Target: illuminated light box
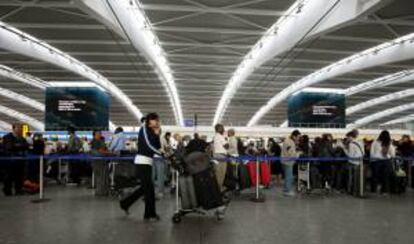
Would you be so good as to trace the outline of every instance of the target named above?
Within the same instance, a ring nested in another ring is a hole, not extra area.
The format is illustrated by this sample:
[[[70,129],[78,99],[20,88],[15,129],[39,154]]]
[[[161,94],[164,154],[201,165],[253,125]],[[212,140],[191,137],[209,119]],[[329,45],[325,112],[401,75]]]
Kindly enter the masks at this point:
[[[289,127],[319,127],[324,128],[328,127],[333,128],[346,128],[346,100],[344,91],[339,89],[317,88],[307,88],[291,95],[288,99],[288,121]]]
[[[46,94],[45,103],[46,107],[45,118],[45,131],[58,131],[67,130],[68,127],[73,127],[77,130],[84,131],[88,131],[96,129],[101,130],[109,130],[109,115],[110,97],[108,93],[102,88],[93,83],[87,82],[51,82],[51,86],[46,88]]]

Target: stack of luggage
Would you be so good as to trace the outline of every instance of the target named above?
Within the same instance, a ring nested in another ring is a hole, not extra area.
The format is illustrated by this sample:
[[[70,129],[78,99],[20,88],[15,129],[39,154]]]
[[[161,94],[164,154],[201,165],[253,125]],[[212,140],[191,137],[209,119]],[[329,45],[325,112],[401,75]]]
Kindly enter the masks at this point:
[[[199,213],[203,212],[199,208],[206,210],[215,209],[224,205],[223,197],[216,177],[213,164],[207,154],[200,152],[194,152],[185,157],[185,159],[180,164],[176,164],[179,174],[177,198],[181,197],[181,206],[177,206],[177,210],[173,218],[173,223],[178,223],[181,221],[181,217],[189,213]]]

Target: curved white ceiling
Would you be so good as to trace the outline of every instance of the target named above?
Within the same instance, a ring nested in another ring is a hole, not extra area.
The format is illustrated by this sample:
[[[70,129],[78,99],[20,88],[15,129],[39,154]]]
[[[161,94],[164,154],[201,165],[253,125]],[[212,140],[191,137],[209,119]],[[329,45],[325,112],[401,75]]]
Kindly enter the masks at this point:
[[[45,105],[35,100],[20,94],[18,94],[8,89],[7,89],[0,87],[0,95],[8,98],[8,99],[20,102],[26,105],[41,111],[44,112],[45,110]]]
[[[0,129],[2,129],[6,131],[10,131],[12,129],[12,125],[4,121],[0,120]]]
[[[412,115],[405,116],[392,120],[389,121],[382,124],[383,125],[389,125],[405,123],[409,122],[414,121],[414,114],[410,114]]]
[[[19,112],[10,108],[0,105],[0,113],[2,113],[8,116],[16,119],[23,123],[25,123],[33,127],[37,130],[43,131],[44,129],[44,124],[41,122],[25,114]]]
[[[96,83],[104,88],[122,103],[135,118],[139,121],[142,116],[141,112],[124,93],[120,89],[107,79],[91,68],[78,60],[63,52],[36,38],[13,27],[0,21],[0,48],[2,48],[17,53],[50,63],[71,71],[80,75]]]
[[[262,38],[257,42],[239,65],[229,81],[219,102],[214,117],[213,124],[218,123],[222,118],[228,105],[238,89],[255,70],[266,62],[278,55],[295,47],[298,43],[336,27],[352,20],[358,17],[366,11],[381,2],[376,0],[363,2],[351,0],[344,1],[336,0],[311,1],[307,0],[298,0],[284,13],[282,17],[266,31]]]
[[[350,115],[352,114],[371,107],[374,106],[385,103],[395,100],[402,99],[407,97],[414,96],[414,89],[407,89],[405,90],[389,94],[363,102],[359,104],[350,107],[346,109],[346,115]]]
[[[25,83],[29,85],[37,87],[44,90],[46,88],[47,84],[46,82],[36,77],[26,74],[19,72],[9,67],[0,64],[0,76],[6,77],[7,78]]]
[[[292,84],[277,94],[268,101],[266,105],[262,106],[250,120],[247,125],[252,126],[258,123],[260,119],[274,107],[286,99],[293,93],[298,91],[306,87],[313,85],[331,78],[339,76],[348,73],[368,68],[386,64],[410,59],[414,58],[414,33],[407,35],[366,50],[334,63],[307,76]]]
[[[357,128],[363,126],[372,122],[397,113],[412,109],[414,109],[414,103],[408,103],[410,104],[406,104],[395,107],[376,113],[362,118],[357,120],[353,123],[348,125],[347,128]]]
[[[345,91],[346,96],[351,96],[357,93],[358,93],[371,89],[378,88],[390,85],[407,82],[414,80],[414,70],[404,70],[399,72],[388,75],[369,81],[362,83],[358,85],[347,88]]]
[[[142,9],[138,1],[122,0],[106,0],[115,17],[126,36],[134,46],[137,49],[142,53],[153,66],[166,90],[169,95],[177,124],[183,126],[184,123],[182,110],[178,92],[175,83],[173,73],[170,67],[164,51],[161,46],[160,42],[152,30],[151,24]]]
[[[15,80],[30,85],[37,87],[44,90],[49,86],[49,83],[41,79],[22,72],[17,71],[9,67],[0,64],[0,76]],[[45,105],[37,101],[25,96],[16,93],[10,90],[6,89],[0,87],[0,95],[4,96],[12,100],[20,102],[34,108],[43,112],[45,111]],[[109,127],[110,131],[115,130],[116,126],[112,121],[109,121]]]

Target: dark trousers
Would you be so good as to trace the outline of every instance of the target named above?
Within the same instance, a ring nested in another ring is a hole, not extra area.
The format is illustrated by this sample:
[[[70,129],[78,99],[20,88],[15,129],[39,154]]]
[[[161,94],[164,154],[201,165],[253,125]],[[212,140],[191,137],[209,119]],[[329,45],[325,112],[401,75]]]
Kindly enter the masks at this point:
[[[82,166],[80,161],[78,160],[71,160],[67,163],[69,163],[69,177],[71,182],[74,183],[78,184],[81,182]]]
[[[362,180],[360,176],[361,172],[360,173],[361,168],[360,165],[357,165],[349,163],[348,166],[348,174],[347,191],[348,193],[353,195],[356,196],[360,196],[360,181]]]
[[[136,165],[136,173],[141,182],[141,186],[133,191],[133,192],[121,200],[121,205],[127,209],[139,199],[144,195],[145,201],[145,211],[144,218],[150,218],[156,216],[155,195],[154,186],[152,178],[152,166],[148,165]]]
[[[392,166],[392,162],[389,160],[378,160],[380,161],[376,161],[372,162],[371,167],[372,171],[371,188],[371,192],[376,192],[377,186],[381,184],[381,193],[390,193],[390,182],[393,170]]]
[[[5,195],[12,195],[12,189],[14,185],[15,193],[17,193],[18,194],[22,192],[22,189],[24,177],[24,171],[25,166],[24,161],[19,160],[15,160],[15,161],[6,162],[5,165],[4,190],[3,188]]]
[[[320,162],[319,171],[320,172],[322,179],[322,187],[325,187],[325,183],[328,183],[330,187],[331,186],[333,185],[333,179],[332,162],[322,161]]]

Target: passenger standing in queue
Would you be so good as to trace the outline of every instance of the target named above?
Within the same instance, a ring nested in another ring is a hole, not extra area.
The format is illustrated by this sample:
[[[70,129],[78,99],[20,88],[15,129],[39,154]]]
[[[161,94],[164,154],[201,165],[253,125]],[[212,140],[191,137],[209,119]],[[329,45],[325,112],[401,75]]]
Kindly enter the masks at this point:
[[[128,211],[131,205],[137,201],[140,197],[144,196],[145,200],[145,206],[144,221],[159,221],[160,217],[156,213],[154,184],[152,178],[152,171],[153,159],[155,154],[160,154],[161,145],[160,138],[161,130],[159,116],[155,113],[150,113],[142,120],[143,124],[138,135],[138,152],[135,158],[136,170],[141,183],[141,186],[125,197],[120,202],[120,208],[128,214]]]
[[[294,130],[289,137],[284,140],[282,147],[282,157],[285,158],[289,158],[287,159],[283,159],[282,162],[284,173],[285,178],[284,181],[284,185],[283,192],[285,196],[295,196],[295,194],[293,184],[294,177],[293,174],[293,168],[295,163],[295,159],[288,159],[291,158],[295,158],[299,156],[299,153],[297,149],[297,145],[299,141],[301,134],[298,130]]]
[[[107,162],[104,160],[92,160],[92,167],[94,175],[95,183],[95,196],[109,196],[109,170]],[[102,136],[101,131],[97,130],[93,130],[93,138],[91,142],[91,154],[98,157],[108,155],[108,150],[106,146],[104,138]]]
[[[11,160],[5,162],[5,170],[4,187],[3,191],[6,196],[12,196],[13,194],[12,189],[14,184],[15,195],[19,195],[24,194],[22,190],[24,177],[24,160]],[[11,157],[25,156],[28,150],[29,146],[25,139],[22,135],[22,124],[14,124],[12,128],[14,130],[3,137],[4,149],[4,155]]]
[[[225,177],[227,166],[225,159],[227,157],[229,145],[227,139],[224,134],[225,132],[224,126],[222,124],[219,124],[215,125],[215,132],[216,132],[213,139],[213,154],[214,158],[218,160],[218,164],[216,166],[216,175],[218,183],[220,187],[221,191],[223,191],[223,184]]]
[[[392,144],[392,140],[389,132],[385,130],[380,133],[380,134],[377,140],[374,141],[371,146],[371,162],[372,170],[373,174],[371,184],[371,192],[377,192],[378,185],[381,185],[381,194],[386,194],[390,193],[390,182],[392,174],[393,168],[391,159],[395,157],[396,152],[394,147]]]

